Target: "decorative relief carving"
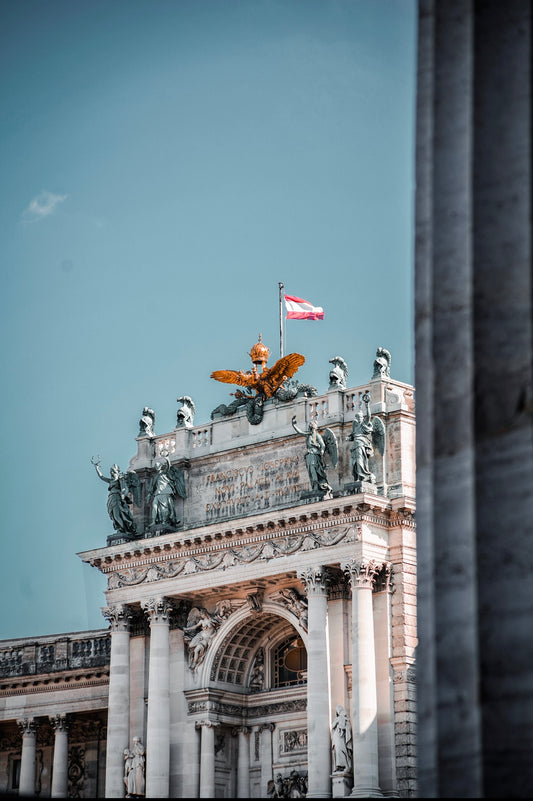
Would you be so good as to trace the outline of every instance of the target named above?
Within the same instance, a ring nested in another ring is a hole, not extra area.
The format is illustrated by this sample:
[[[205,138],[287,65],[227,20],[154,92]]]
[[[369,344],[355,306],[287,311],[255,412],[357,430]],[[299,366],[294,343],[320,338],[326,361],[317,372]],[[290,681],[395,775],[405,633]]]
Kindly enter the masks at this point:
[[[313,567],[309,567],[298,571],[298,578],[305,583],[307,594],[323,594],[327,593],[328,588],[331,576],[326,567],[322,566],[317,566]]]
[[[380,592],[387,591],[392,593],[394,591],[393,574],[393,566],[391,562],[385,562],[376,574],[374,582],[374,592]]]
[[[352,558],[351,560],[342,563],[341,567],[345,572],[350,580],[353,588],[372,588],[373,583],[376,575],[381,568],[382,564],[373,560],[369,560],[364,558]]]
[[[164,597],[154,597],[141,601],[141,605],[150,622],[151,625],[155,623],[169,623],[170,615],[173,610],[173,606],[171,602]]]
[[[268,560],[293,554],[300,550],[309,550],[314,548],[329,547],[337,544],[343,540],[354,541],[358,538],[358,529],[352,525],[335,531],[330,534],[320,534],[310,533],[273,540],[257,544],[228,549],[224,552],[202,558],[189,556],[180,561],[170,562],[165,565],[154,565],[141,569],[128,569],[110,574],[108,578],[108,589],[114,589],[176,577],[182,573],[189,574],[220,568],[224,569],[241,564],[248,564],[258,559]]]
[[[188,646],[189,658],[189,668],[194,671],[201,665],[204,660],[207,651],[220,625],[232,612],[232,601],[224,600],[218,602],[215,606],[213,613],[209,613],[204,607],[193,607],[190,611],[187,619],[187,623],[183,630],[185,642]]]
[[[291,754],[300,752],[304,752],[307,750],[308,738],[307,728],[297,729],[298,730],[282,731],[279,732],[279,748],[280,754]]]
[[[81,746],[73,746],[69,748],[68,761],[68,798],[80,798],[84,797],[85,766],[85,747]]]
[[[106,607],[102,609],[103,616],[109,621],[110,625],[111,631],[128,631],[131,618],[131,613],[128,607],[122,604],[120,604],[110,607]]]
[[[303,629],[307,632],[308,624],[308,602],[295,588],[286,588],[272,595],[272,599],[275,600],[296,615]]]
[[[259,648],[255,657],[250,677],[249,686],[251,692],[261,692],[264,688],[265,673],[264,656],[264,648]]]

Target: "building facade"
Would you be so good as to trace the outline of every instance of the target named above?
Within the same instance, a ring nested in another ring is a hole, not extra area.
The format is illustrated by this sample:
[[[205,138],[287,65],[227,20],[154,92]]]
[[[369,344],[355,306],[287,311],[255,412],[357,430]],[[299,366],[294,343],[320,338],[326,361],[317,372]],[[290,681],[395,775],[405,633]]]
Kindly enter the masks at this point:
[[[108,486],[108,509],[115,528],[104,547],[78,555],[108,577],[105,613],[109,629],[0,644],[0,790],[56,797],[253,797],[408,797],[416,795],[414,666],[416,641],[415,450],[414,388],[391,378],[378,350],[372,379],[363,387],[346,388],[335,360],[324,395],[304,384],[263,398],[217,407],[208,425],[194,425],[192,399],[182,397],[175,430],[161,435],[154,433],[154,412],[144,409],[135,454],[126,473],[96,471]]]

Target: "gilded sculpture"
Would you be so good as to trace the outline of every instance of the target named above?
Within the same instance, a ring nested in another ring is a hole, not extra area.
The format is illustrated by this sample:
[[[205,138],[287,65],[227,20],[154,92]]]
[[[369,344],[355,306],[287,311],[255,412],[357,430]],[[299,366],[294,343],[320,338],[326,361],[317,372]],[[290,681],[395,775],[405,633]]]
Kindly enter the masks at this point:
[[[242,406],[246,406],[246,412],[249,422],[254,425],[260,423],[263,418],[263,406],[266,401],[272,398],[282,401],[292,400],[299,395],[311,396],[317,394],[316,388],[310,385],[289,381],[305,361],[305,357],[297,353],[291,353],[277,360],[271,368],[265,368],[271,351],[263,342],[260,333],[258,342],[254,345],[249,354],[252,360],[253,366],[251,371],[218,370],[211,373],[211,378],[224,383],[234,384],[246,388],[232,393],[237,400],[228,405],[222,404],[211,413],[212,418],[218,414],[225,416],[233,414]]]

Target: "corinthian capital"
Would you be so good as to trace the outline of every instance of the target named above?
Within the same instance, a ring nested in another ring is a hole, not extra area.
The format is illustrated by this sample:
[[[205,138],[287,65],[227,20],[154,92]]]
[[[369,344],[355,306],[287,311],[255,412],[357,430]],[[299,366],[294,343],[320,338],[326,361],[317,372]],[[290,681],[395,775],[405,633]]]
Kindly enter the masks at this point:
[[[313,594],[322,595],[327,593],[330,580],[330,575],[326,567],[322,566],[316,566],[303,569],[298,572],[298,578],[305,584],[308,595]]]
[[[128,607],[122,604],[116,604],[118,605],[103,608],[102,611],[103,616],[109,621],[112,632],[117,631],[128,631],[129,629],[131,617],[131,613]]]
[[[351,582],[352,588],[371,588],[376,575],[382,567],[381,563],[363,558],[353,558],[341,564],[341,567]]]
[[[68,715],[64,714],[59,714],[49,717],[50,724],[55,731],[68,731],[70,724],[70,720]]]
[[[149,620],[150,624],[157,623],[168,623],[173,609],[172,603],[165,597],[148,598],[140,603]]]
[[[38,725],[33,718],[26,718],[22,719],[18,719],[17,724],[23,736],[36,736],[37,729]]]

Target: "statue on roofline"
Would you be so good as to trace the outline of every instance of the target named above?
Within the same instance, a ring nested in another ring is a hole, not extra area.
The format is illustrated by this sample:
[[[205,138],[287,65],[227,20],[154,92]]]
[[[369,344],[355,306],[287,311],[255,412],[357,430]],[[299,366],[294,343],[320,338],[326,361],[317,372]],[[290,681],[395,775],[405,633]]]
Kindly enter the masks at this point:
[[[356,414],[352,426],[352,432],[347,439],[353,442],[351,448],[351,463],[354,482],[362,481],[372,483],[376,482],[375,474],[370,471],[369,460],[374,454],[374,446],[382,456],[385,448],[385,429],[382,420],[376,416],[372,417],[370,413],[370,395],[366,392],[362,398],[367,410],[364,415],[360,410]]]
[[[260,333],[259,342],[254,345],[250,353],[253,364],[252,370],[247,372],[230,370],[218,370],[211,373],[211,377],[220,382],[234,384],[246,388],[232,393],[237,399],[228,405],[222,404],[212,411],[211,418],[217,415],[228,416],[235,413],[240,407],[245,406],[248,420],[253,425],[259,424],[263,418],[263,408],[265,401],[274,398],[283,402],[289,401],[300,395],[310,396],[318,394],[316,388],[309,385],[289,381],[305,361],[305,357],[297,352],[280,358],[271,368],[265,368],[271,350],[262,342]]]
[[[188,396],[182,396],[177,398],[177,403],[182,403],[182,407],[177,412],[177,428],[183,427],[190,428],[192,427],[194,423],[195,405],[192,399]]]
[[[339,356],[336,356],[329,360],[329,362],[334,365],[329,374],[329,389],[345,389],[347,380],[348,370],[347,364],[343,358]]]
[[[137,530],[130,506],[133,501],[139,507],[141,504],[141,484],[138,476],[132,469],[123,474],[117,464],[113,464],[110,470],[110,478],[104,476],[100,468],[101,459],[92,457],[91,461],[100,479],[108,484],[108,492],[107,509],[115,530],[132,538],[137,536]]]
[[[151,527],[172,530],[178,526],[180,521],[177,519],[174,502],[176,496],[186,498],[186,491],[184,475],[180,468],[171,464],[167,452],[162,452],[161,459],[155,462],[155,473],[151,480],[148,491],[148,498],[151,508]]]
[[[150,437],[154,437],[155,435],[154,429],[155,421],[155,412],[148,407],[144,407],[141,418],[139,422],[139,432],[138,436],[141,437],[145,436]]]
[[[325,462],[325,453],[329,455],[334,468],[338,460],[338,448],[335,434],[328,427],[319,434],[317,423],[310,421],[307,432],[299,429],[296,424],[296,416],[292,417],[292,425],[295,431],[306,438],[307,450],[305,460],[312,492],[325,493],[331,492],[332,488],[327,480]]]
[[[390,373],[391,355],[388,350],[382,347],[378,347],[377,349],[373,367],[374,369],[372,379],[379,378],[390,378]]]

